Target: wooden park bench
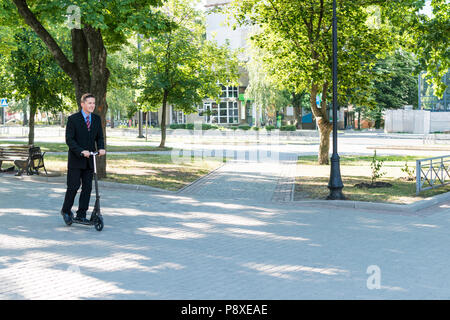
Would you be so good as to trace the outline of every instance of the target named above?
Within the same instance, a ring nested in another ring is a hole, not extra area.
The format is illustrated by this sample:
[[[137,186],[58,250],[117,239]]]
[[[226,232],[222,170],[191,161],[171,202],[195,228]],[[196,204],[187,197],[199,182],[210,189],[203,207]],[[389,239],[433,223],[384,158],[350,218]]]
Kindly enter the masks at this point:
[[[12,161],[18,169],[17,175],[22,175],[24,171],[29,175],[35,174],[39,174],[39,169],[43,168],[47,176],[47,172],[44,163],[44,158],[45,152],[41,153],[40,147],[36,147],[32,145],[0,145],[0,169],[3,161]]]

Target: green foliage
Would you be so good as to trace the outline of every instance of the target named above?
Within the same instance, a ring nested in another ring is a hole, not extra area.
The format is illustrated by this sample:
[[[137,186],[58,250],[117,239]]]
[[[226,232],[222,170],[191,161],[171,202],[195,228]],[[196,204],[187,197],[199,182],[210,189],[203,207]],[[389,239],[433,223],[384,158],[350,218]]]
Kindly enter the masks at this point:
[[[411,44],[412,50],[419,56],[421,65],[426,69],[429,80],[433,85],[433,89],[437,97],[442,97],[447,86],[443,81],[444,76],[448,71],[450,67],[450,48],[449,44],[450,24],[450,2],[446,0],[431,0],[432,14],[432,18],[423,14],[416,15],[418,20],[412,28],[414,41]]]
[[[265,52],[261,49],[252,45],[246,52],[250,58],[246,64],[246,68],[249,74],[249,84],[245,91],[245,99],[250,100],[255,104],[257,108],[261,108],[263,114],[267,114],[271,117],[274,118],[276,111],[280,111],[284,107],[291,103],[291,96],[288,90],[282,88],[268,76],[267,71],[264,70],[263,56]]]
[[[252,44],[263,49],[265,53],[262,57],[268,76],[272,78],[274,83],[280,83],[286,88],[293,88],[295,92],[310,91],[312,84],[317,84],[320,88],[324,82],[328,82],[331,89],[332,45],[331,40],[332,1],[287,1],[277,0],[267,2],[255,0],[241,1],[236,0],[229,9],[240,24],[248,24],[259,25],[258,33],[252,36]],[[339,1],[338,13],[339,29],[338,45],[339,55],[339,88],[341,92],[353,87],[366,88],[370,85],[370,80],[373,76],[370,71],[370,67],[375,63],[377,57],[381,57],[393,44],[393,36],[386,24],[380,23],[372,27],[367,21],[374,15],[368,8],[373,4],[379,4],[377,0],[356,0],[354,1]]]
[[[418,101],[418,83],[416,73],[416,69],[418,65],[417,59],[410,53],[400,50],[393,54],[377,62],[374,71],[378,77],[373,81],[374,91],[374,96],[377,107],[381,109],[397,109],[407,105],[414,105],[417,109]]]
[[[200,104],[206,96],[216,100],[222,90],[216,83],[236,82],[238,78],[238,62],[236,53],[231,53],[225,45],[220,47],[214,42],[204,39],[205,29],[205,22],[201,12],[193,8],[191,1],[170,0],[160,11],[168,16],[176,28],[144,42],[142,55],[143,71],[142,93],[137,101],[151,105],[161,105],[166,95],[166,102],[187,113],[197,112],[195,105]]]
[[[275,129],[275,126],[271,125],[266,125],[265,128],[267,131],[270,131]]]
[[[376,181],[376,180],[380,178],[387,173],[385,172],[381,172],[382,167],[384,162],[384,160],[381,160],[377,159],[376,154],[376,150],[374,150],[374,154],[370,165],[372,170],[371,177],[371,184],[373,185]]]
[[[186,129],[190,130],[194,130],[195,126],[193,123],[189,123],[187,124],[186,125]]]
[[[169,128],[172,129],[186,129],[186,124],[170,124]]]
[[[296,126],[294,125],[284,125],[286,126],[281,126],[280,129],[280,131],[296,131]]]
[[[209,129],[215,130],[219,128],[217,125],[205,124],[204,122],[202,125],[202,130],[211,130]]]
[[[31,10],[41,21],[46,26],[58,25],[59,26],[65,26],[67,31],[70,32],[70,24],[75,25],[77,21],[68,19],[69,13],[75,18],[77,12],[68,10],[71,4],[79,8],[81,27],[90,26],[101,31],[106,47],[110,52],[120,49],[122,45],[126,44],[131,34],[138,33],[148,36],[154,36],[162,30],[165,30],[173,26],[166,16],[154,8],[162,5],[163,1],[159,0],[125,0],[117,1],[77,0],[68,1],[62,0],[38,0],[34,1],[28,1]],[[15,25],[18,20],[22,21],[17,14],[17,9],[11,1],[0,0],[0,15],[4,24]]]
[[[409,167],[407,161],[405,161],[405,166],[400,170],[403,172],[407,175],[406,178],[407,181],[411,181],[415,180],[415,168],[413,167]]]
[[[238,129],[245,130],[246,131],[250,129],[251,127],[248,125],[242,125],[238,126]]]
[[[393,33],[399,33],[399,41],[401,45],[407,48],[417,56],[423,70],[426,70],[428,82],[431,84],[436,95],[441,98],[447,86],[443,81],[443,77],[450,67],[450,48],[448,42],[448,35],[450,32],[450,2],[447,0],[434,0],[430,1],[420,0],[399,0],[395,1],[386,1],[385,5],[388,10],[383,11],[382,18],[390,21]],[[423,10],[426,2],[431,6],[432,11],[431,15],[427,15]]]
[[[49,52],[35,33],[24,27],[21,29],[10,29],[17,32],[12,35],[14,49],[7,54],[1,56],[2,63],[0,67],[1,71],[1,88],[4,95],[17,101],[26,99],[35,113],[38,109],[44,111],[56,112],[69,109],[73,105],[74,99],[74,94],[70,80],[62,71],[58,66]]]
[[[333,56],[332,45],[332,0],[295,0],[291,1],[277,0],[266,1],[254,0],[234,0],[226,9],[235,20],[236,24],[254,26],[258,33],[251,35],[251,45],[260,48],[264,52],[262,56],[263,66],[272,83],[276,83],[291,92],[300,93],[306,91],[310,93],[310,106],[318,125],[320,134],[326,136],[320,142],[318,159],[320,164],[328,164],[329,143],[325,143],[332,128],[327,111],[327,102],[331,97]],[[338,1],[338,51],[339,63],[338,92],[346,92],[353,88],[357,88],[363,93],[369,90],[374,75],[371,69],[377,60],[382,57],[394,47],[397,34],[392,33],[388,24],[379,19],[371,19],[377,17],[378,10],[371,10],[373,5],[381,11],[387,10],[385,1],[371,0],[355,0],[351,1]],[[317,107],[315,100],[318,93],[322,94],[321,106]],[[367,95],[360,94],[351,96],[358,97],[361,105]]]
[[[257,131],[261,130],[260,129],[259,127],[252,127],[252,130]]]

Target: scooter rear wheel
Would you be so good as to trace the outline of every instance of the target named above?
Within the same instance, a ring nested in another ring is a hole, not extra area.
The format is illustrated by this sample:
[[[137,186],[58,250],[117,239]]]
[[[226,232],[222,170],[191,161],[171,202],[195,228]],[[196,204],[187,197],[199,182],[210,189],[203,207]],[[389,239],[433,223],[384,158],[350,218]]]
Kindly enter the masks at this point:
[[[94,228],[98,231],[101,231],[102,230],[104,226],[103,220],[100,216],[98,219],[97,217],[97,220],[94,226],[96,227]]]

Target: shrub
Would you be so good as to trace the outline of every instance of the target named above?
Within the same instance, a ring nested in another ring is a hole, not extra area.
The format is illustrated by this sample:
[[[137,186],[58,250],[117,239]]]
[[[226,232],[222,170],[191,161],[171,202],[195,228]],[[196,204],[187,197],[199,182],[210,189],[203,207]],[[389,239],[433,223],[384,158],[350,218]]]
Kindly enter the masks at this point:
[[[281,126],[280,129],[280,131],[296,131],[296,126],[294,125],[284,125],[286,126]]]
[[[209,124],[202,124],[202,130],[218,129],[218,126]]]
[[[170,129],[186,129],[186,124],[172,124],[168,127],[170,127]]]
[[[415,180],[415,169],[414,167],[410,168],[408,165],[407,161],[405,161],[405,166],[400,170],[403,172],[406,174],[407,174],[406,180],[408,181],[412,181]]]
[[[241,125],[237,127],[240,129],[243,130],[249,130],[251,127],[248,125]]]
[[[259,131],[261,129],[258,127],[253,127],[251,128],[255,131]]]
[[[186,129],[191,130],[195,129],[194,128],[194,124],[192,123],[188,123],[190,124],[186,124]]]
[[[371,182],[372,186],[376,181],[376,180],[380,178],[387,173],[385,172],[381,172],[381,169],[384,162],[384,160],[378,160],[376,157],[376,150],[374,150],[374,153],[371,164],[372,171]]]
[[[234,131],[238,129],[238,127],[236,126],[231,126],[230,129],[234,130]]]
[[[267,125],[266,127],[265,125],[265,129],[268,131],[272,131],[271,130],[275,129],[275,126],[271,125]]]

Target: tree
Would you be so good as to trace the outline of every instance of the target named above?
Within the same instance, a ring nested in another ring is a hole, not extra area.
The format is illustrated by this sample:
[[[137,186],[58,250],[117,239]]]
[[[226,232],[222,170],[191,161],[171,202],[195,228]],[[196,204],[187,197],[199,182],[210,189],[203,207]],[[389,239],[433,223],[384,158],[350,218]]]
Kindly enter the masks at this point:
[[[79,0],[73,1],[70,6],[64,0],[39,0],[28,3],[24,0],[2,1],[0,3],[0,14],[5,22],[13,25],[18,21],[17,12],[34,31],[45,44],[60,67],[71,79],[75,89],[76,100],[80,109],[80,99],[83,93],[90,92],[96,97],[96,107],[94,112],[101,116],[104,134],[106,140],[106,116],[108,107],[106,100],[107,86],[111,71],[107,68],[107,50],[117,50],[127,42],[127,38],[131,33],[136,32],[149,36],[171,27],[170,23],[159,13],[152,10],[153,7],[161,4],[161,0],[119,1],[99,1],[95,0],[83,1]],[[71,52],[65,52],[52,34],[50,25],[61,25],[66,22],[71,35]],[[101,178],[106,176],[106,157],[100,157],[98,163],[98,176]]]
[[[426,72],[427,81],[432,84],[436,96],[442,98],[447,85],[443,80],[450,67],[450,48],[449,44],[450,24],[450,2],[447,0],[431,0],[430,4],[432,11],[430,16],[421,11],[424,8],[425,0],[403,0],[401,1],[388,1],[387,4],[391,9],[384,12],[385,18],[389,19],[396,30],[394,31],[401,35],[402,45],[414,52],[419,59],[420,65]],[[402,4],[406,2],[408,6]]]
[[[133,46],[130,42],[130,44],[123,46],[121,50],[111,54],[108,60],[108,67],[111,71],[111,75],[108,86],[108,107],[111,117],[111,127],[114,127],[114,116],[120,114],[127,115],[131,109],[132,112],[130,119],[137,110],[136,101],[136,92],[138,84],[137,80],[139,72],[138,71],[137,60]]]
[[[10,53],[3,66],[11,76],[5,79],[8,95],[17,101],[22,100],[29,106],[29,129],[28,144],[34,144],[34,130],[35,116],[38,110],[56,112],[64,110],[65,106],[62,99],[63,95],[68,96],[72,95],[69,79],[57,65],[38,37],[30,30],[23,28],[14,35],[15,43],[15,48]]]
[[[218,98],[221,91],[219,84],[234,83],[238,80],[238,62],[236,54],[231,52],[226,46],[219,46],[214,42],[205,39],[205,23],[200,11],[195,9],[190,1],[171,0],[160,10],[169,17],[176,28],[144,41],[142,53],[143,68],[142,73],[142,91],[139,95],[138,102],[153,107],[162,106],[161,138],[160,147],[164,147],[166,138],[166,117],[168,103],[186,113],[197,112],[196,105],[200,104],[205,97]]]
[[[307,90],[310,95],[310,106],[319,129],[320,139],[318,158],[319,164],[328,164],[330,134],[332,129],[327,110],[327,103],[330,98],[332,58],[332,38],[331,34],[332,18],[332,0],[295,1],[273,0],[264,1],[254,0],[236,1],[230,6],[229,11],[240,24],[258,25],[260,32],[251,38],[252,44],[265,50],[264,62],[276,81],[294,89],[297,94]],[[349,88],[357,87],[362,89],[368,88],[374,75],[369,71],[378,58],[388,51],[394,42],[396,34],[391,33],[388,25],[379,20],[373,23],[368,19],[376,15],[372,5],[378,5],[377,10],[387,9],[384,2],[373,0],[356,0],[352,1],[339,1],[338,12],[338,21],[339,91],[344,92]],[[321,92],[322,100],[319,108],[316,104],[316,96]]]
[[[359,88],[353,88],[340,97],[348,98],[339,102],[343,105],[352,101],[358,114],[358,129],[360,129],[360,118],[362,113],[365,119],[375,121],[375,128],[381,128],[382,113],[385,109],[397,109],[402,108],[406,105],[411,105],[416,109],[418,105],[418,85],[417,76],[419,64],[417,59],[412,53],[399,49],[393,53],[382,59],[378,60],[372,70],[376,76],[372,81],[371,87],[365,91],[365,99],[361,100],[357,98],[363,94]]]
[[[271,81],[263,67],[262,58],[263,51],[259,49],[250,47],[248,51],[249,59],[246,64],[246,68],[249,74],[249,84],[245,91],[245,100],[252,100],[255,105],[262,110],[268,111],[273,114],[291,103],[290,95],[288,91],[278,87],[278,84]],[[256,125],[260,127],[260,120],[257,116]]]

